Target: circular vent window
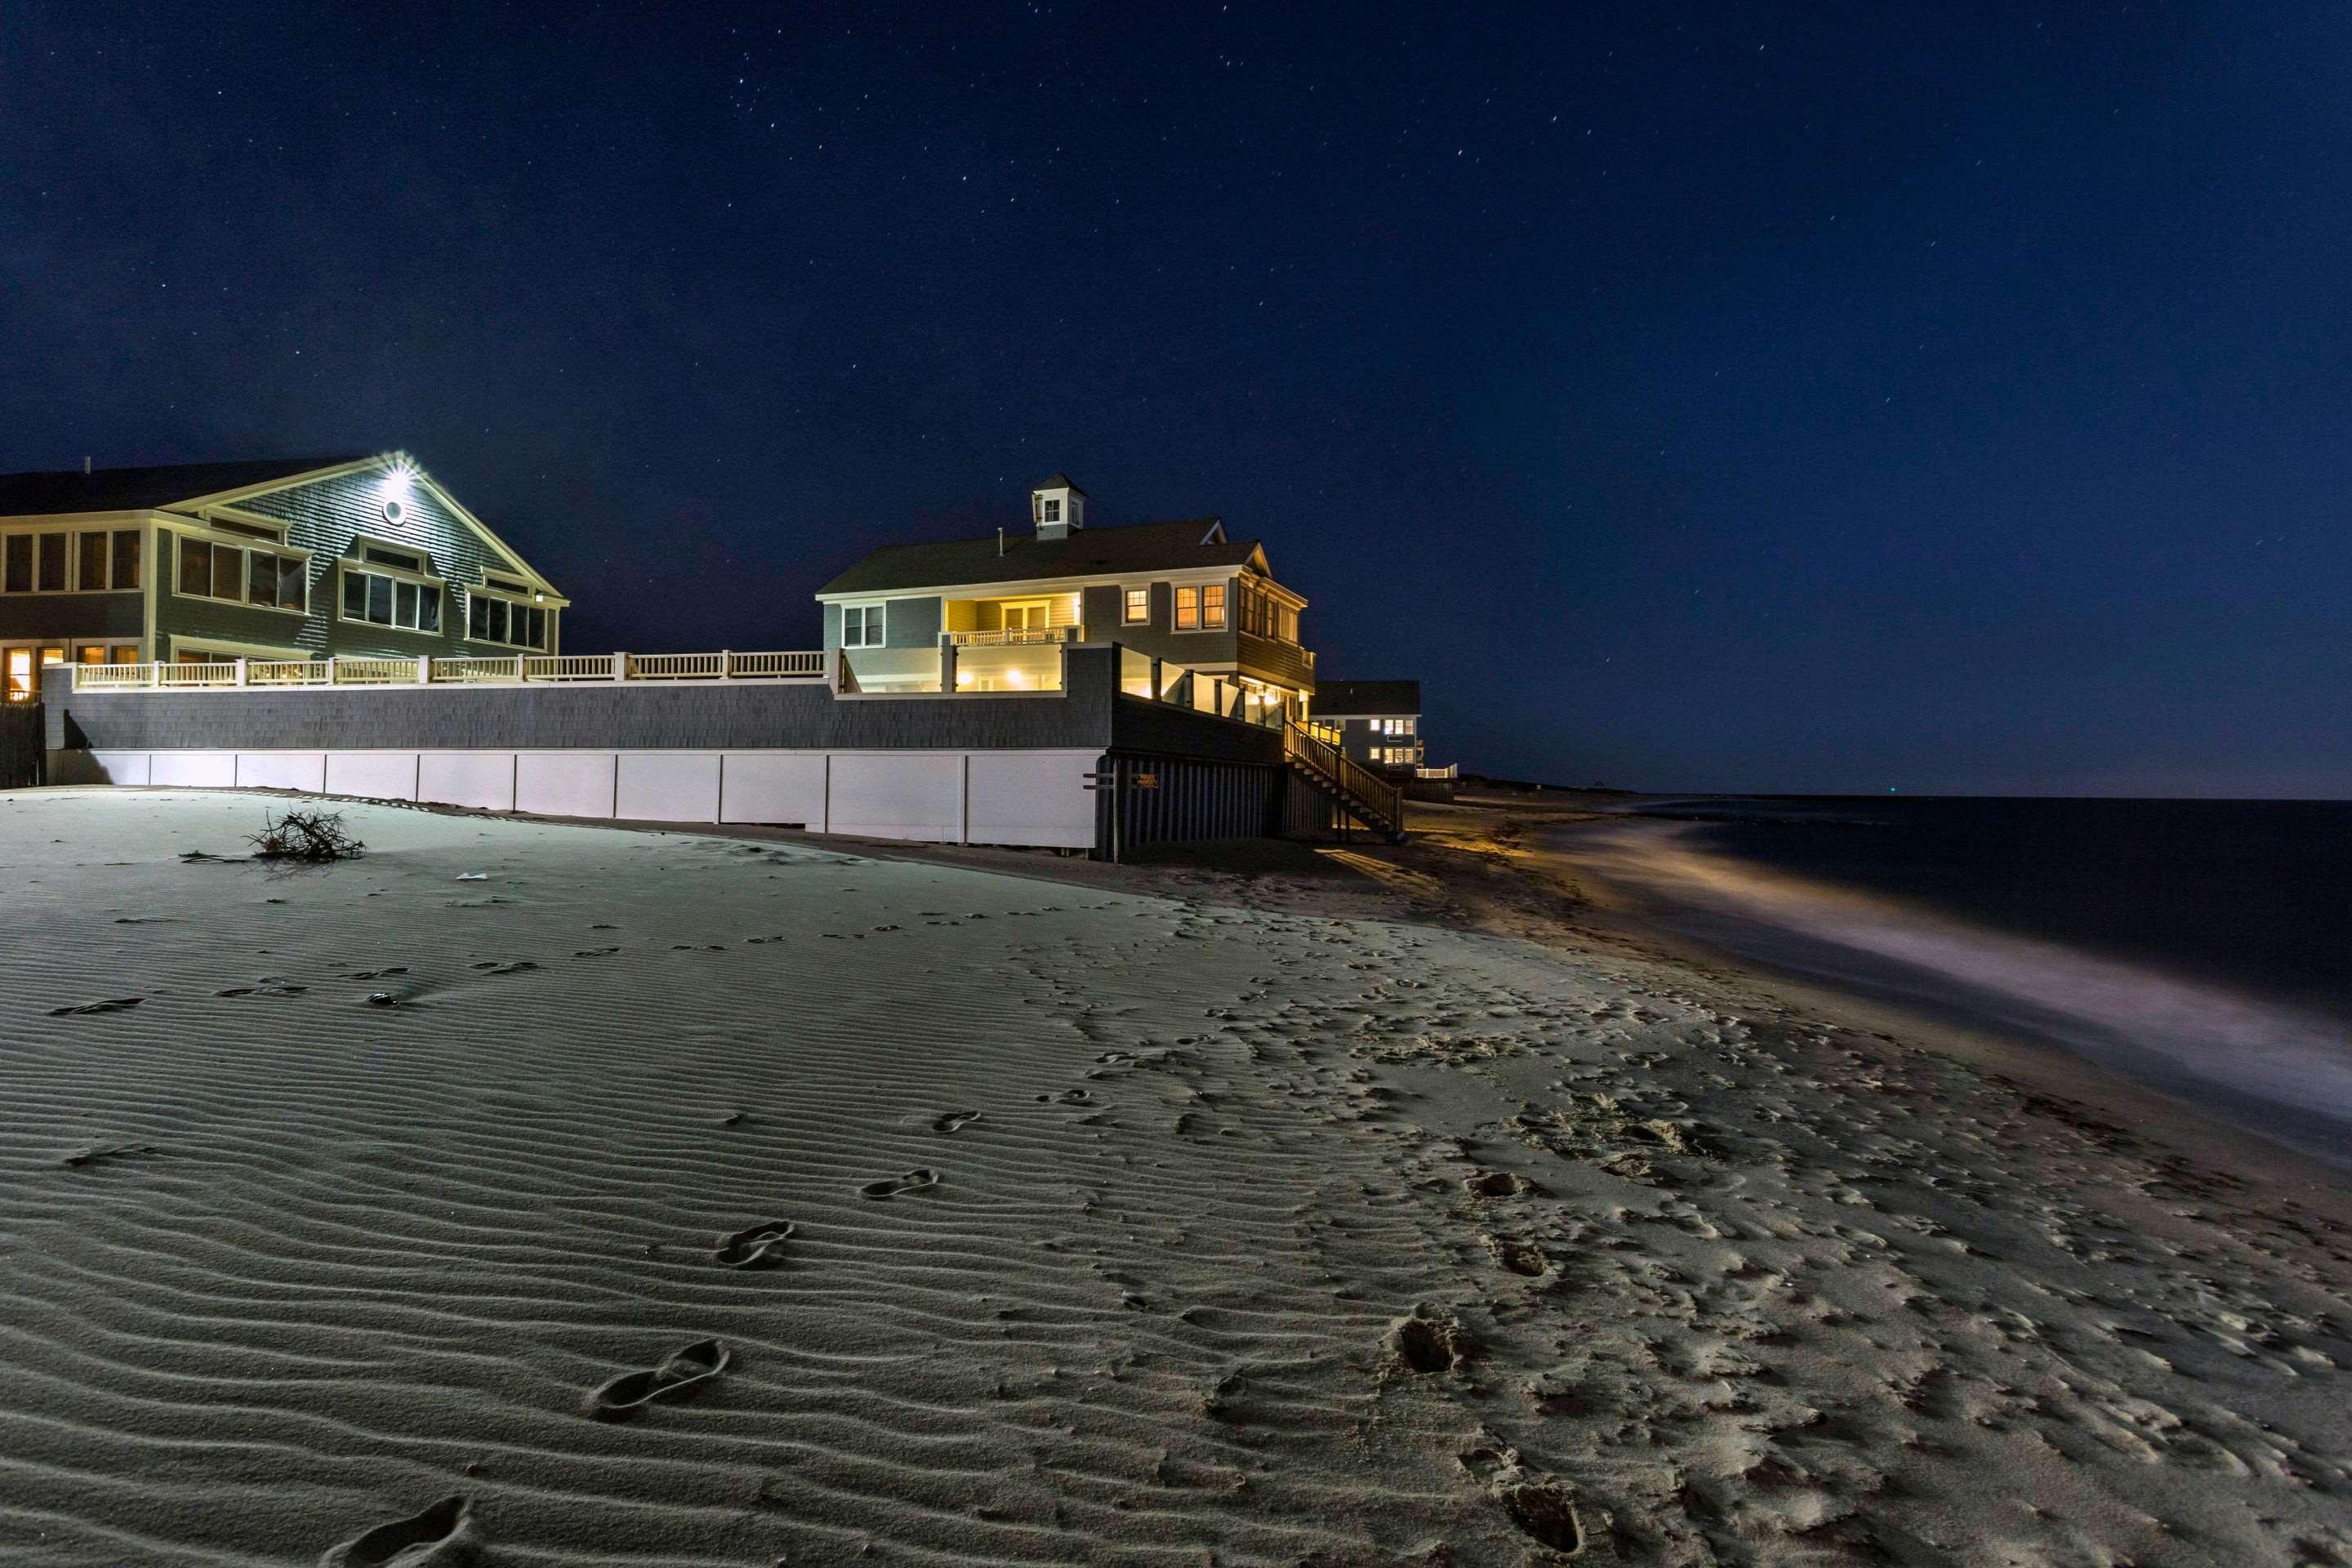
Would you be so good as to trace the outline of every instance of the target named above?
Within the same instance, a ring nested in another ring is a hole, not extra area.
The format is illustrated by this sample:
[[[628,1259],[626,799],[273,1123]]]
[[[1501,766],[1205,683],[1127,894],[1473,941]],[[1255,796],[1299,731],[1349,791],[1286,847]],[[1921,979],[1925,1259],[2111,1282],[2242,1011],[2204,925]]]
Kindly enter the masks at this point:
[[[403,503],[395,499],[384,500],[382,510],[384,520],[388,522],[396,524],[404,519],[404,510]]]

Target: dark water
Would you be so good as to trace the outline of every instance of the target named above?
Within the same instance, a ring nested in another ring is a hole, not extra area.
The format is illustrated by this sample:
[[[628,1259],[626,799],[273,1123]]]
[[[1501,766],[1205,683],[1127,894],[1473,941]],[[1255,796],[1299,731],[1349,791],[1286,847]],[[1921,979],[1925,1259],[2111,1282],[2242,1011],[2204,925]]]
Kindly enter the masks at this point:
[[[1665,926],[1736,955],[1968,1025],[1987,1026],[2063,1047],[2306,1152],[2352,1166],[2352,803],[1880,798],[1845,797],[1654,801],[1628,808],[1625,820],[1562,831],[1561,847]]]

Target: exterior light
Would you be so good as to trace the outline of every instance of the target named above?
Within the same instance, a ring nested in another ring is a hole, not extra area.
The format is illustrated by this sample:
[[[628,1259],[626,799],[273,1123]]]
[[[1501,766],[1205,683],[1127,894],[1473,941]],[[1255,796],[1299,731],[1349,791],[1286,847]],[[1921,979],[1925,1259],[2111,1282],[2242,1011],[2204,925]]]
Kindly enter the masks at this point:
[[[388,523],[398,524],[404,517],[405,500],[410,491],[415,467],[404,458],[394,461],[387,470],[380,488],[382,515]]]

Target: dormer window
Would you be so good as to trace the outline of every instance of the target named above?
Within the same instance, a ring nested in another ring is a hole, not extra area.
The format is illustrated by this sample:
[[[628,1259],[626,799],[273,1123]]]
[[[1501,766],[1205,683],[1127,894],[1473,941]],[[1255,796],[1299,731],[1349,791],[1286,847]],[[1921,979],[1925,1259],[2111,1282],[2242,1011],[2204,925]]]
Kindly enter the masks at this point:
[[[1033,520],[1039,541],[1063,540],[1084,526],[1085,493],[1065,475],[1057,473],[1035,487],[1031,491]]]

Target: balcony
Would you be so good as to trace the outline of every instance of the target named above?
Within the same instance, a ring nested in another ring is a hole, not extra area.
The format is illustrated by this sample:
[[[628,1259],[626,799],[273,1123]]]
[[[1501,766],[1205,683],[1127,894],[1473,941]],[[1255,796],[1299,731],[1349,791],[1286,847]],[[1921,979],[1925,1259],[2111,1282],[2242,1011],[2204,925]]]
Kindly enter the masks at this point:
[[[1082,625],[982,630],[950,631],[940,633],[942,644],[961,648],[981,648],[1053,646],[1086,642],[1086,629]]]

